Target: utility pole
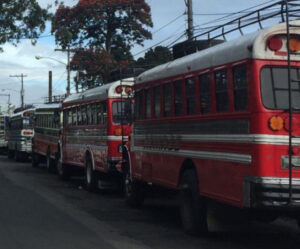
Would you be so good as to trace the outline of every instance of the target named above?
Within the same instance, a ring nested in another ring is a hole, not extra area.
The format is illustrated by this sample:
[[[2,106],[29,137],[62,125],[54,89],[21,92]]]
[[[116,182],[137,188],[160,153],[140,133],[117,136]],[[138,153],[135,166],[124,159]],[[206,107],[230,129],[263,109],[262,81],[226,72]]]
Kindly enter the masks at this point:
[[[194,35],[193,32],[193,7],[192,0],[185,0],[185,1],[187,8],[187,15],[188,17],[187,22],[188,20],[188,25],[187,34],[188,40],[192,40]]]
[[[51,103],[52,103],[52,71],[49,71],[49,79],[48,94],[48,102]]]
[[[70,53],[72,52],[76,52],[76,50],[72,49],[71,50],[69,46],[68,45],[67,49],[62,49],[64,48],[59,49],[55,49],[55,51],[66,52],[67,52],[67,89],[66,87],[67,96],[71,95],[70,94]]]
[[[19,75],[11,75],[8,77],[14,77],[21,78],[21,89],[20,93],[21,97],[21,107],[24,108],[24,77],[27,77],[27,75],[24,75],[23,73]]]

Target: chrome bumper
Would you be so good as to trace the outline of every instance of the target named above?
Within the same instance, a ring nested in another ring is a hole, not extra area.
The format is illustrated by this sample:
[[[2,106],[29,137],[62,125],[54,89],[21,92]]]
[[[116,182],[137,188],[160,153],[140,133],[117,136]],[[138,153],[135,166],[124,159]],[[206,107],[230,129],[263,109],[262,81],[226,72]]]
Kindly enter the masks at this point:
[[[289,179],[287,178],[263,177],[245,176],[243,181],[244,203],[244,207],[248,208],[263,209],[270,208],[281,209],[300,208],[300,178],[294,178],[292,181],[292,202],[290,202],[289,197]]]

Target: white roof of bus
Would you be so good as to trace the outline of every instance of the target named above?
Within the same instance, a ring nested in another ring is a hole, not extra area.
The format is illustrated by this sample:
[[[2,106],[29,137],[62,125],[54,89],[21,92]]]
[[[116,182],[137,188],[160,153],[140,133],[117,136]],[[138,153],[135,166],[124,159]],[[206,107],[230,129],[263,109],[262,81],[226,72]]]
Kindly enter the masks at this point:
[[[35,111],[47,109],[59,109],[61,106],[62,105],[58,103],[54,103],[52,104],[40,104],[36,106]]]
[[[276,34],[282,34],[286,33],[286,23],[281,23],[259,31],[239,37],[239,38],[226,42],[220,44],[184,57],[175,60],[156,67],[145,72],[138,76],[137,79],[136,84],[158,80],[199,70],[226,64],[229,63],[238,61],[249,58],[262,59],[274,59],[279,60],[286,59],[286,56],[274,55],[274,52],[266,49],[266,43],[268,38]],[[300,34],[300,28],[290,28],[292,34]],[[300,21],[293,21],[292,23],[296,25],[300,25]],[[292,55],[290,59],[300,59]]]
[[[122,85],[131,86],[134,84],[134,78],[126,78],[128,79],[124,79],[121,81],[117,81],[101,86],[91,89],[85,91],[85,92],[73,94],[71,95],[63,101],[63,103],[67,103],[78,102],[84,100],[94,100],[92,99],[103,100],[109,98],[119,98],[121,94],[116,94],[115,92],[115,88],[122,83]]]
[[[21,117],[23,117],[24,113],[28,112],[32,112],[36,109],[34,108],[36,107],[28,109],[12,114],[10,117],[10,118]]]

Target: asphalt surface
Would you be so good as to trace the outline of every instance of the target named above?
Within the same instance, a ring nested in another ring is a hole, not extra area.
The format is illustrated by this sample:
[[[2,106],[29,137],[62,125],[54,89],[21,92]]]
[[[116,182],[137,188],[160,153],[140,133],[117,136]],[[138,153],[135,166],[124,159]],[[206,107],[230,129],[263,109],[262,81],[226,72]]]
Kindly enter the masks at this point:
[[[44,167],[32,168],[30,163],[18,163],[9,160],[4,156],[0,156],[0,249],[46,249],[51,248],[60,249],[128,248],[133,249],[137,248],[142,249],[146,248],[161,249],[198,249],[233,248],[241,249],[245,248],[266,249],[300,248],[300,231],[294,219],[280,218],[271,223],[262,223],[248,220],[243,214],[233,209],[221,210],[209,209],[209,221],[210,235],[204,238],[198,238],[185,235],[180,226],[179,212],[176,201],[172,196],[165,196],[161,198],[149,198],[141,209],[131,209],[127,207],[121,195],[115,191],[99,191],[95,193],[89,193],[82,188],[83,180],[78,177],[66,182],[59,180],[55,174],[48,174]]]

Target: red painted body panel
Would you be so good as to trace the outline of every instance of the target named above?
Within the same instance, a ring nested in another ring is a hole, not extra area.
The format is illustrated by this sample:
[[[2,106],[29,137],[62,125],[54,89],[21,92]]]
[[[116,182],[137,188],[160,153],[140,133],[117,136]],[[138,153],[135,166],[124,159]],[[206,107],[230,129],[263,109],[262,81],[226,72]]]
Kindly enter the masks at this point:
[[[187,157],[177,154],[176,150],[169,149],[159,141],[160,144],[164,149],[159,148],[158,152],[140,151],[133,148],[134,146],[138,148],[147,149],[147,142],[134,138],[135,134],[133,134],[131,145],[132,149],[130,154],[131,160],[132,177],[137,180],[154,183],[168,188],[177,189],[179,183],[181,170],[185,160],[191,160],[197,171],[199,182],[199,190],[202,195],[239,207],[243,207],[244,195],[243,182],[244,176],[273,177],[288,177],[288,169],[282,169],[281,164],[281,156],[288,155],[288,145],[272,144],[255,142],[235,142],[235,143],[223,141],[219,142],[195,141],[192,142],[184,141],[180,138],[181,133],[172,133],[179,136],[178,143],[178,151],[195,151],[194,157]],[[133,131],[146,127],[160,126],[166,124],[170,124],[170,127],[178,125],[189,127],[190,124],[199,124],[209,121],[225,121],[246,120],[250,123],[249,135],[283,135],[288,136],[287,130],[273,131],[269,128],[269,118],[275,115],[279,115],[285,120],[289,115],[280,110],[269,110],[264,107],[261,100],[260,79],[260,71],[263,66],[270,65],[286,66],[288,64],[283,61],[277,61],[249,60],[238,63],[246,63],[248,71],[247,77],[248,85],[248,110],[243,112],[235,112],[234,109],[232,73],[228,74],[228,94],[229,110],[225,113],[216,113],[216,107],[215,98],[212,98],[212,114],[201,115],[198,107],[196,110],[197,114],[190,116],[174,117],[174,106],[171,107],[171,117],[135,121]],[[222,160],[214,159],[205,159],[197,158],[197,151],[229,153],[237,153],[240,155],[247,155],[251,156],[251,163],[245,163]],[[173,82],[179,78],[183,79],[192,74],[182,75],[159,81],[146,83],[137,85],[135,89],[143,89],[151,86],[157,86],[169,82]],[[293,135],[300,136],[300,114],[294,114],[294,126]],[[293,172],[293,178],[300,178],[300,170],[296,168]],[[211,96],[214,96],[214,92],[215,88],[213,78],[211,77]],[[231,73],[231,66],[237,63],[232,64],[226,65],[217,68],[227,68]],[[293,62],[291,66],[300,67],[300,62]],[[194,72],[193,75],[198,75],[202,72],[207,71],[207,69],[200,72]],[[213,76],[214,69],[209,69],[211,76]],[[300,157],[300,149],[295,155]],[[143,134],[151,137],[152,134]],[[198,86],[198,77],[196,77],[196,81]],[[152,145],[156,142],[150,141]]]
[[[95,170],[102,172],[108,172],[109,168],[109,163],[111,162],[115,164],[122,159],[122,154],[118,151],[118,147],[122,144],[122,136],[116,135],[115,132],[116,129],[123,129],[123,137],[128,137],[131,131],[131,125],[117,125],[113,123],[112,114],[112,103],[115,101],[121,101],[122,99],[115,99],[107,99],[107,124],[93,125],[83,125],[71,127],[64,127],[62,135],[63,162],[74,166],[85,167],[86,154],[89,153],[92,158]],[[76,106],[81,106],[90,102],[84,102],[76,103]],[[72,107],[71,103],[63,106],[63,109]],[[90,103],[98,103],[94,101]]]

